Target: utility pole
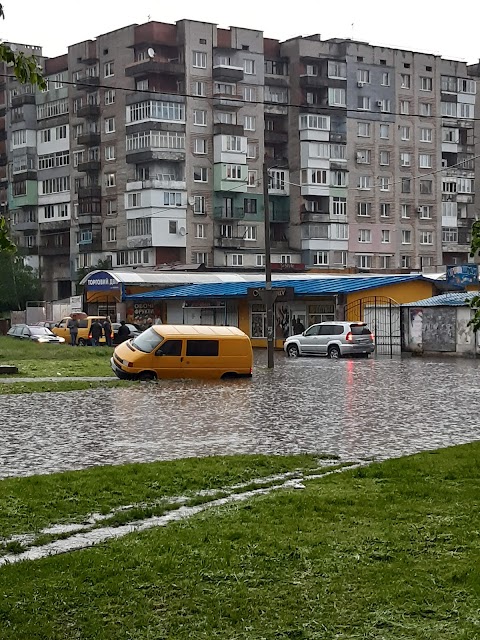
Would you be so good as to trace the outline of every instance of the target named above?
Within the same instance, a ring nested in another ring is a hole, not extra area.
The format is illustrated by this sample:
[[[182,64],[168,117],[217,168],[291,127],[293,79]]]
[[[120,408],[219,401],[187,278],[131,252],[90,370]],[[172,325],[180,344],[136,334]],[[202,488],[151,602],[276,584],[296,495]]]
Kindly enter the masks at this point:
[[[269,369],[274,369],[274,340],[275,336],[274,309],[275,293],[272,289],[271,266],[270,218],[269,207],[269,175],[266,162],[264,158],[263,171],[264,216],[265,242],[265,291],[264,300],[266,308],[267,332],[267,365]]]

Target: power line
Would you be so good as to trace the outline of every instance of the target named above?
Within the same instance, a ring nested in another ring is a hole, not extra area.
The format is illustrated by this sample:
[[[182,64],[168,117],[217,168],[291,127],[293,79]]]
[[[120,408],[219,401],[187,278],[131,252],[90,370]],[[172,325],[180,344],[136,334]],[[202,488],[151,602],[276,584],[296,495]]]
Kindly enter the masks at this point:
[[[100,89],[124,91],[130,93],[136,92],[137,93],[150,94],[157,97],[173,95],[186,98],[192,98],[198,100],[212,100],[216,98],[223,99],[241,104],[239,106],[260,105],[276,107],[285,107],[296,108],[304,110],[314,110],[311,115],[323,115],[318,112],[325,112],[324,115],[330,115],[332,111],[348,116],[349,113],[360,113],[364,115],[397,116],[408,118],[443,119],[451,118],[457,120],[480,121],[480,117],[459,118],[455,116],[446,116],[441,114],[435,115],[426,115],[415,113],[409,113],[407,114],[395,111],[384,111],[376,112],[362,109],[336,105],[319,105],[284,102],[277,102],[253,100],[247,100],[226,94],[222,94],[218,96],[205,96],[181,92],[172,94],[172,92],[159,92],[149,89],[144,90],[131,87],[114,86],[101,84],[93,84],[88,82],[61,80],[62,84],[77,87],[81,87],[93,89]],[[3,73],[0,77],[10,78],[16,80],[16,76]],[[383,124],[389,124],[389,121],[382,121]],[[263,85],[255,85],[256,88]]]

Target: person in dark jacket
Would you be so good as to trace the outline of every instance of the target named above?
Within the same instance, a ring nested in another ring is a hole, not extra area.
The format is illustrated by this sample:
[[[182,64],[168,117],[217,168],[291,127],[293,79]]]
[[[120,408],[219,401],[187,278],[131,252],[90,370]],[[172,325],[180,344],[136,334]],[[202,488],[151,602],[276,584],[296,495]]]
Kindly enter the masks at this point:
[[[125,321],[123,319],[120,323],[120,327],[118,329],[117,336],[118,342],[119,344],[123,342],[129,338],[130,334],[130,330]]]
[[[90,330],[91,342],[92,346],[98,346],[100,338],[103,334],[103,329],[101,323],[96,319],[92,322]]]
[[[109,347],[113,346],[112,345],[112,326],[111,321],[109,316],[108,315],[103,323],[103,330],[106,340],[106,345]]]

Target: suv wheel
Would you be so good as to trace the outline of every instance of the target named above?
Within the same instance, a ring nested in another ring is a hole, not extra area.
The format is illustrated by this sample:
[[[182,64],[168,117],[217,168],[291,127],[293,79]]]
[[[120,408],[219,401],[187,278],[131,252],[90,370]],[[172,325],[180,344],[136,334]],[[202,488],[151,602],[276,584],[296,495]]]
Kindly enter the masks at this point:
[[[287,355],[292,358],[296,358],[299,357],[300,353],[299,352],[298,346],[294,344],[287,346]]]
[[[339,359],[341,356],[340,348],[338,346],[334,345],[328,349],[328,357],[332,359]]]

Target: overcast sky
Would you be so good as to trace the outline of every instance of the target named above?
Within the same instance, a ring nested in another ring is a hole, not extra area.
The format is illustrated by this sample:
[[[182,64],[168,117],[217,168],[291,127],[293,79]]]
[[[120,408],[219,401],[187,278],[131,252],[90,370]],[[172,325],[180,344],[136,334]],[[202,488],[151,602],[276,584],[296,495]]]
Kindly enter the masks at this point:
[[[162,0],[56,0],[3,0],[6,19],[0,32],[3,40],[43,46],[44,55],[53,56],[64,54],[68,45],[95,37],[100,34],[134,23],[141,24],[149,19],[171,23],[184,18],[216,23],[221,27],[240,26],[264,31],[265,36],[283,39],[320,32],[322,38],[337,37],[351,37],[374,44],[438,54],[444,57],[469,62],[477,62],[480,56],[480,3],[476,0],[464,0],[463,5],[449,4],[441,0],[401,0],[394,3],[390,0],[346,0],[342,1],[308,0],[293,1],[283,0],[242,0],[238,2],[211,0],[177,0],[170,3]]]

